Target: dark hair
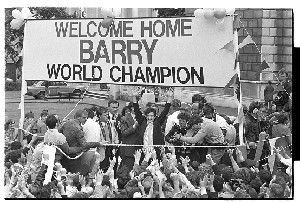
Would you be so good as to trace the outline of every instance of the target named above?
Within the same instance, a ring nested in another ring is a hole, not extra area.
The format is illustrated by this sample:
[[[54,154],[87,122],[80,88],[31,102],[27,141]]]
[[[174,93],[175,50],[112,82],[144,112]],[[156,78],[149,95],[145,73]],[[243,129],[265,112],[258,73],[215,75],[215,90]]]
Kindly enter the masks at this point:
[[[47,127],[50,129],[54,129],[55,128],[58,121],[55,115],[56,114],[53,114],[47,117],[45,122]]]
[[[206,103],[206,101],[205,97],[204,97],[199,94],[194,94],[192,97],[192,103],[201,102]]]
[[[17,150],[22,148],[22,146],[21,142],[17,141],[15,141],[10,144],[10,149],[13,150]]]
[[[233,171],[232,167],[228,166],[224,167],[223,170],[222,168],[220,172],[225,182],[229,182],[234,171]]]
[[[269,84],[271,85],[272,83],[273,82],[269,80],[268,83]]]
[[[175,110],[179,109],[181,106],[181,101],[178,99],[173,99],[172,106]]]
[[[16,123],[11,119],[9,119],[5,124],[5,130],[8,130],[9,125],[13,123]]]
[[[126,106],[122,109],[121,114],[122,116],[126,116],[125,115],[126,110],[132,111],[132,107],[128,106]]]
[[[153,112],[155,117],[156,115],[156,110],[154,108],[150,107],[146,108],[144,111],[144,115],[147,115],[151,112]]]
[[[83,192],[77,192],[70,197],[71,198],[85,198],[83,199],[89,198],[87,193]]]
[[[253,179],[250,183],[250,186],[255,189],[255,190],[258,194],[260,192],[260,188],[262,185],[262,181],[258,178]]]
[[[272,183],[272,185],[271,183],[269,187],[270,189],[270,198],[283,198],[284,196],[284,192],[285,188],[281,187],[283,186],[277,183]]]
[[[221,192],[223,188],[224,180],[221,176],[215,175],[214,177],[213,186],[216,192]]]
[[[108,106],[109,108],[111,104],[116,104],[114,103],[118,104],[119,107],[119,102],[115,100],[109,100],[108,102]]]
[[[177,117],[178,119],[182,119],[188,121],[192,118],[191,117],[189,113],[187,112],[180,112]]]
[[[203,107],[203,114],[206,115],[210,115],[215,113],[215,109],[213,105],[210,103],[205,103]]]
[[[261,105],[263,104],[257,101],[254,101],[250,103],[249,108],[249,112],[252,113],[254,112],[252,111],[256,108],[258,109],[262,108],[263,105]]]
[[[10,161],[13,163],[18,163],[18,159],[21,158],[21,151],[19,150],[12,150],[6,155],[5,160],[6,161],[12,160]]]
[[[263,169],[261,169],[258,173],[258,177],[259,177],[262,183],[267,183],[266,185],[267,187],[272,179],[272,176],[270,171]]]
[[[286,183],[290,183],[291,180],[288,174],[282,171],[277,171],[276,173],[276,177],[283,177]]]
[[[87,117],[92,119],[93,118],[95,114],[93,110],[91,109],[85,108],[87,109],[85,109],[88,115],[89,116]]]
[[[75,119],[79,117],[82,117],[84,113],[85,114],[86,113],[87,115],[87,111],[83,109],[79,109],[81,110],[77,110],[75,113],[74,117]]]
[[[241,179],[243,180],[245,184],[249,184],[251,180],[250,169],[246,168],[247,167],[243,167],[241,168],[237,171],[232,174],[232,179]]]
[[[34,118],[34,113],[31,111],[25,114],[25,118]]]
[[[40,117],[47,116],[49,115],[48,112],[44,111],[40,114]]]
[[[204,122],[203,121],[203,120],[201,116],[197,115],[192,115],[189,121],[188,122],[188,126],[191,127],[196,124]]]
[[[280,113],[277,117],[277,119],[278,123],[282,124],[286,123],[284,122],[288,120],[288,116],[286,114],[282,113]]]

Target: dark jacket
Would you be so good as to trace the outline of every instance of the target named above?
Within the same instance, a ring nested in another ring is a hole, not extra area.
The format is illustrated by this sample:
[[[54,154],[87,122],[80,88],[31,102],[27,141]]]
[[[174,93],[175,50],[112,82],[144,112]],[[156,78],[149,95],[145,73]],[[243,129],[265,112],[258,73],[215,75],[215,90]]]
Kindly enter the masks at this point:
[[[159,116],[154,119],[153,126],[153,144],[156,145],[163,145],[165,144],[164,135],[162,132],[162,126],[165,121],[167,117],[167,115],[171,106],[171,104],[170,103],[166,103],[163,110]],[[147,125],[147,121],[146,117],[142,115],[142,113],[139,108],[139,105],[136,103],[133,104],[135,114],[136,116],[136,120],[138,121],[139,127],[138,131],[139,135],[139,137],[143,139],[144,135]]]
[[[246,141],[251,142],[255,142],[259,140],[259,135],[261,131],[260,122],[259,123],[258,119],[254,118],[252,114],[248,113],[247,113],[245,117],[245,135]]]
[[[43,164],[42,165],[34,182],[34,184],[33,182],[29,188],[30,193],[36,197],[39,193],[40,191],[43,187],[43,183],[45,179],[45,175],[47,171],[48,167],[47,165]]]
[[[122,143],[125,144],[132,144],[137,145],[142,144],[142,140],[138,132],[138,127],[134,128],[133,127],[133,126],[135,122],[131,115],[132,114],[126,114],[126,115],[122,117],[120,123],[119,127],[120,127]],[[125,156],[134,157],[135,150],[138,148],[133,146],[124,147],[126,146],[121,146],[120,149],[120,154],[121,156]]]

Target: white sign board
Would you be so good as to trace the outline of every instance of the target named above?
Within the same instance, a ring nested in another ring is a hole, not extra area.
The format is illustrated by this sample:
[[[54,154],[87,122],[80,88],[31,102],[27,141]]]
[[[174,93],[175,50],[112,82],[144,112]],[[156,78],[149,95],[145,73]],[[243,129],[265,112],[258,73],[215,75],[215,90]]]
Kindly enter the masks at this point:
[[[103,19],[28,20],[25,27],[24,46],[23,77],[27,80],[40,80],[120,84],[154,85],[171,86],[207,86],[224,87],[235,73],[234,66],[235,54],[231,51],[221,48],[233,39],[233,16],[227,16],[221,30],[215,20],[208,20],[204,18],[187,17],[177,18],[150,18],[128,19],[115,19],[113,25],[109,28],[104,28],[100,25]]]

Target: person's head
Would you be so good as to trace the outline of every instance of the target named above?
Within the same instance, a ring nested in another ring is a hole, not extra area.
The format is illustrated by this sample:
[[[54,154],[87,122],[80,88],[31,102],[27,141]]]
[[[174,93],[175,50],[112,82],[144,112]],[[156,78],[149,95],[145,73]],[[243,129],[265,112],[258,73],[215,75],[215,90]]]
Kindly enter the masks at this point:
[[[88,198],[88,194],[85,192],[77,192],[70,197],[71,198],[84,198],[84,199]]]
[[[284,192],[285,188],[283,188],[280,184],[276,183],[271,183],[269,186],[269,197],[272,198],[283,198],[284,196]]]
[[[192,115],[189,121],[188,120],[188,124],[189,128],[192,128],[196,130],[200,128],[202,123],[203,123],[203,118],[202,120],[201,116],[197,115]]]
[[[263,104],[257,101],[254,101],[250,103],[249,108],[249,113],[256,115],[260,114],[263,106]]]
[[[198,103],[203,101],[203,98],[206,99],[199,94],[194,94],[192,97],[192,103]]]
[[[291,183],[291,179],[289,175],[286,173],[282,171],[277,171],[276,174],[276,179],[280,178],[278,177],[283,177],[284,181],[288,184],[289,183]]]
[[[83,109],[87,112],[87,118],[93,119],[95,115],[94,111],[91,109],[85,108],[87,109]]]
[[[115,100],[109,100],[108,105],[108,111],[112,114],[116,114],[118,111],[119,106],[119,102]]]
[[[44,123],[46,119],[49,114],[48,115],[48,111],[43,110],[41,114],[40,115],[40,116],[41,119]]]
[[[45,122],[47,127],[50,129],[54,129],[57,125],[58,121],[56,115],[52,114],[53,115],[50,115],[47,117]]]
[[[228,166],[227,166],[223,168],[220,173],[221,173],[221,175],[223,178],[225,182],[229,182],[234,171],[233,171],[232,167]]]
[[[83,124],[81,125],[85,124],[85,123],[87,119],[88,115],[87,111],[82,109],[83,110],[79,110],[75,112],[75,114],[74,118],[80,122],[80,124]]]
[[[263,183],[266,183],[267,187],[272,179],[272,176],[270,171],[269,170],[261,169],[258,173],[258,177],[259,177],[263,185]]]
[[[270,85],[272,85],[272,81],[269,80],[268,83]]]
[[[181,105],[181,101],[178,99],[174,99],[172,103],[173,112],[174,111],[178,111],[180,109]]]
[[[278,124],[287,124],[289,122],[288,117],[289,116],[284,113],[280,113],[277,117],[277,120]]]
[[[13,150],[17,150],[22,148],[22,146],[21,142],[17,141],[15,141],[10,144],[10,149]]]
[[[251,197],[247,192],[247,191],[243,189],[240,189],[234,192],[234,198],[251,198]]]
[[[215,111],[215,107],[210,103],[205,103],[203,107],[203,113],[206,118],[212,119],[214,117]]]
[[[15,127],[15,121],[14,121],[11,119],[9,119],[5,124],[5,130],[7,130]]]
[[[214,178],[213,182],[213,186],[216,192],[221,192],[223,189],[223,185],[225,181],[224,180],[221,176],[215,175]]]
[[[199,106],[198,103],[192,103],[191,108],[191,114],[194,115],[199,115],[200,113],[200,111],[198,107]]]
[[[284,81],[288,79],[288,74],[285,69],[281,69],[280,71],[279,69],[278,76],[279,81]]]
[[[159,106],[155,103],[151,103],[151,106],[150,107],[154,109],[155,109],[156,113],[156,116],[159,112]]]
[[[257,178],[253,179],[250,183],[250,186],[255,189],[255,190],[258,194],[260,191],[260,187],[261,187],[263,183],[262,182],[259,178]]]
[[[179,125],[181,128],[186,127],[188,122],[190,119],[190,114],[186,112],[182,112],[180,113],[179,113],[177,117],[179,121]]]
[[[250,169],[246,168],[247,167],[243,167],[241,168],[235,172],[233,173],[231,178],[234,179],[240,179],[244,182],[242,183],[249,184],[250,184],[251,178]]]
[[[148,107],[150,108],[146,108],[144,112],[145,117],[146,115],[147,122],[153,122],[156,116],[156,110],[154,108]]]
[[[132,108],[129,106],[125,106],[122,110],[121,115],[124,116],[129,113],[132,113]]]

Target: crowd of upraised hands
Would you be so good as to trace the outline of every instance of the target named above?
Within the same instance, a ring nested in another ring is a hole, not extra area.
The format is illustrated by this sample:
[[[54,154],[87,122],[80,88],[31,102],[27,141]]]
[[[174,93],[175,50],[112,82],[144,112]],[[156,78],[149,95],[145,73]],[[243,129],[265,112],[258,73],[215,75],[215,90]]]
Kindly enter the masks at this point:
[[[25,156],[23,153],[16,163],[5,163],[5,177],[4,181],[6,198],[286,198],[291,197],[291,176],[281,171],[279,171],[272,176],[270,171],[266,168],[259,169],[254,166],[248,167],[245,163],[245,159],[239,149],[228,149],[227,152],[231,161],[231,165],[223,167],[220,171],[218,164],[217,166],[212,159],[210,154],[206,155],[206,162],[201,164],[190,163],[190,157],[181,157],[177,161],[174,147],[160,148],[161,152],[161,160],[157,159],[155,149],[152,147],[145,148],[137,150],[134,155],[135,161],[133,169],[131,171],[125,166],[119,167],[115,178],[113,168],[117,163],[115,157],[110,161],[110,166],[106,172],[102,171],[97,164],[94,167],[91,173],[87,176],[83,176],[79,174],[72,174],[62,167],[60,163],[55,163],[53,169],[51,180],[47,181],[45,177],[48,172],[49,156],[46,152],[41,152],[40,158],[42,159],[38,160],[39,155],[32,147]],[[96,153],[96,163],[100,160],[100,154]],[[274,152],[280,156],[279,149],[274,149]],[[33,167],[40,162],[40,168]]]

